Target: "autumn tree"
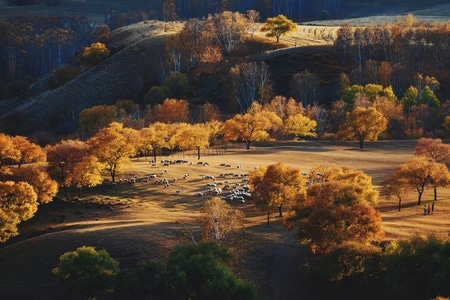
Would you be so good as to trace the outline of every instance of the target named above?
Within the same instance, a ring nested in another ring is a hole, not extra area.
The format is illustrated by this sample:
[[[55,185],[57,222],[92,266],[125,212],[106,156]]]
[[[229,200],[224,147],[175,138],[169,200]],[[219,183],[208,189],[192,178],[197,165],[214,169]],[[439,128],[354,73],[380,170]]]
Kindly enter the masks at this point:
[[[86,109],[82,110],[79,114],[78,123],[78,129],[80,133],[83,138],[88,138],[92,136],[101,129],[107,127],[111,123],[118,120],[117,119],[118,116],[116,107],[107,105],[99,105]]]
[[[381,134],[387,139],[401,139],[405,137],[405,126],[406,120],[404,111],[404,107],[400,101],[393,101],[383,96],[377,96],[371,105],[380,112],[387,120],[387,126],[385,132]]]
[[[201,156],[201,149],[205,149],[205,148],[209,147],[210,133],[205,125],[206,124],[197,124],[193,125],[187,124],[178,124],[180,125],[178,129],[179,131],[177,134],[179,138],[177,144],[181,151],[195,149],[197,152],[197,156],[199,160]]]
[[[15,147],[20,153],[18,158],[16,162],[19,168],[21,165],[25,164],[42,162],[46,162],[46,155],[44,150],[38,145],[32,142],[28,138],[21,136],[15,136],[11,138]]]
[[[213,198],[205,202],[201,212],[202,214],[201,219],[202,235],[203,241],[213,241],[219,244],[227,243],[229,241],[233,241],[233,237],[242,229],[244,216],[243,212],[230,206],[226,201],[218,197],[213,197]]]
[[[283,15],[278,15],[278,16],[271,18],[267,18],[266,22],[263,25],[261,29],[262,32],[267,32],[265,36],[272,37],[276,37],[276,42],[278,43],[281,36],[284,34],[295,31],[297,29],[297,25],[294,22]]]
[[[85,47],[81,55],[83,63],[87,65],[88,66],[93,66],[97,64],[106,58],[110,55],[110,51],[105,44],[99,42],[95,42],[97,43],[94,43],[89,46]]]
[[[300,169],[287,166],[282,163],[277,163],[267,166],[263,166],[251,171],[249,174],[249,183],[252,193],[252,197],[258,206],[267,213],[267,226],[270,226],[270,215],[274,210],[278,210],[280,218],[282,215],[282,209],[283,205],[291,206],[298,201],[302,201],[305,195],[305,179],[301,173]]]
[[[308,245],[314,253],[328,253],[333,249],[346,243],[351,242],[368,245],[374,242],[380,242],[385,237],[381,227],[381,216],[372,205],[378,203],[378,193],[372,183],[372,178],[361,171],[346,169],[335,166],[322,166],[310,172],[310,180],[311,184],[308,188],[305,200],[297,202],[293,209],[289,211],[285,219],[285,225],[289,228],[298,227],[300,242]]]
[[[270,138],[270,134],[269,131],[277,126],[281,126],[281,120],[275,113],[260,110],[255,112],[249,112],[243,115],[238,114],[224,122],[224,136],[225,140],[243,141],[246,145],[246,149],[250,149],[251,142],[266,140]],[[251,106],[256,106],[261,107],[259,104],[255,103]]]
[[[108,173],[111,177],[112,182],[114,183],[117,172],[121,171],[124,166],[130,162],[130,157],[136,153],[135,142],[138,138],[137,131],[130,128],[124,128],[121,123],[113,122],[107,127],[102,129],[86,142],[91,152],[105,168]]]
[[[446,161],[446,159],[450,157],[450,145],[443,142],[441,139],[437,138],[433,139],[434,138],[420,138],[416,143],[414,154],[416,156],[423,156],[431,158],[434,161],[439,163]]]
[[[219,121],[222,119],[220,110],[218,106],[209,102],[206,102],[196,108],[196,113],[194,113],[196,121],[200,123],[204,123],[214,121]]]
[[[421,156],[417,156],[396,168],[394,175],[397,180],[404,185],[409,189],[416,190],[418,194],[418,200],[417,204],[420,205],[422,196],[426,188],[431,185],[433,178],[438,181],[443,180],[442,176],[448,176],[449,172],[445,164],[435,162],[427,157]]]
[[[90,150],[87,144],[78,140],[64,140],[54,145],[50,145],[46,147],[47,159],[48,164],[47,169],[52,178],[64,189],[64,193],[67,197],[67,191],[68,187],[74,186],[79,188],[84,187],[89,187],[97,185],[102,182],[102,177],[100,172],[102,167],[97,159],[90,155]]]
[[[275,112],[282,120],[283,122],[290,116],[298,114],[305,114],[305,109],[302,103],[295,100],[296,99],[290,98],[288,99],[285,97],[279,95],[272,98],[269,102],[264,104],[263,109],[269,111]]]
[[[7,165],[16,162],[20,159],[21,155],[20,151],[17,148],[14,143],[11,137],[5,134],[1,133],[0,134],[0,175],[4,173],[9,173]]]
[[[244,15],[238,12],[225,11],[210,17],[210,21],[214,24],[214,34],[219,45],[224,50],[226,54],[230,54],[238,45],[243,43],[245,38],[247,26],[247,20]]]
[[[442,163],[447,160],[448,157],[450,157],[450,145],[443,143],[441,139],[437,138],[436,139],[428,138],[420,138],[416,143],[414,155],[427,157],[431,159],[437,163]],[[431,184],[434,185],[434,200],[437,200],[437,191],[436,186],[447,186],[450,182],[446,182],[447,178],[444,174],[438,174],[440,178],[431,178]]]
[[[153,154],[153,161],[156,162],[156,158],[158,151],[165,147],[167,143],[168,139],[168,125],[160,122],[156,122],[144,128],[139,131],[140,137],[139,142],[140,140],[139,149],[145,153],[150,152]]]
[[[446,116],[444,122],[442,126],[443,126],[447,133],[448,134],[450,134],[450,116]]]
[[[394,171],[394,174],[390,175],[383,179],[384,180],[380,183],[381,189],[381,195],[387,197],[385,198],[389,199],[393,197],[397,197],[398,203],[398,211],[401,211],[402,199],[403,196],[406,192],[408,188],[406,182],[402,181],[400,177]]]
[[[168,38],[166,45],[166,50],[168,62],[171,66],[171,70],[178,72],[185,70],[189,71],[191,69],[198,66],[198,64],[205,61],[212,62],[216,62],[222,60],[221,52],[219,46],[214,43],[214,31],[211,27],[211,22],[207,22],[206,20],[192,19],[188,19],[184,24],[183,28],[179,33]]]
[[[15,182],[26,182],[30,184],[33,188],[37,196],[37,200],[39,204],[43,204],[51,202],[56,195],[58,191],[58,183],[52,179],[43,165],[28,165],[12,170],[12,174],[8,177]]]
[[[254,33],[256,30],[257,22],[258,22],[260,18],[260,14],[259,11],[253,10],[247,10],[247,12],[246,16],[248,19],[248,25],[251,36],[252,39],[254,35]]]
[[[346,120],[343,125],[339,128],[339,135],[344,139],[357,139],[359,142],[359,147],[363,150],[364,141],[369,140],[377,140],[379,134],[386,130],[387,126],[387,119],[379,112],[375,108],[371,107],[367,108],[357,107],[352,111],[347,113]]]
[[[404,93],[402,99],[401,97],[401,102],[403,103],[405,111],[409,113],[411,109],[413,106],[418,104],[418,91],[416,87],[412,86],[410,86]]]
[[[284,123],[283,129],[287,134],[291,134],[296,138],[316,137],[316,128],[317,124],[316,121],[312,120],[306,116],[299,114],[295,114],[297,115],[292,115],[287,118]]]
[[[162,104],[158,104],[154,106],[151,110],[149,118],[151,119],[152,123],[156,122],[167,123],[174,123],[189,122],[189,115],[190,111],[188,102],[186,100],[170,99],[165,99]]]
[[[216,120],[206,122],[205,125],[209,133],[209,143],[212,147],[218,143],[223,141],[224,127],[224,123],[220,121]]]
[[[20,182],[6,181],[0,181],[0,242],[4,242],[10,238],[18,234],[18,224],[33,217],[38,208],[37,194],[29,183],[21,181]]]

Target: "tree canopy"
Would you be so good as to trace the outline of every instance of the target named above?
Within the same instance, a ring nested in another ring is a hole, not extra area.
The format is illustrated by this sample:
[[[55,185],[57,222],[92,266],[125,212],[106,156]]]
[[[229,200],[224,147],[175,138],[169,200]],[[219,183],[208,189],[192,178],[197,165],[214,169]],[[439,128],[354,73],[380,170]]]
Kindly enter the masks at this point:
[[[364,141],[369,140],[377,140],[379,134],[386,130],[387,126],[387,119],[378,111],[372,107],[366,108],[360,107],[356,107],[353,111],[347,113],[346,120],[339,130],[339,135],[346,139],[357,139],[359,142],[359,146],[362,150],[364,146]]]
[[[281,36],[286,33],[294,31],[297,29],[297,25],[294,22],[283,15],[279,15],[277,16],[272,18],[268,18],[261,29],[261,31],[266,32],[266,36],[270,37],[274,37],[276,38],[276,42],[278,43]]]

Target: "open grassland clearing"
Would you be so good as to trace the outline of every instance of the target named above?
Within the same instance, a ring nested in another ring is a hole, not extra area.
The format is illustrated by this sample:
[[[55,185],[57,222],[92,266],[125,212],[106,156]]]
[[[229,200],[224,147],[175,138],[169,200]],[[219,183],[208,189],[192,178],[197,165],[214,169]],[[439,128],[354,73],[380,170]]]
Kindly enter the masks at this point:
[[[377,185],[400,164],[412,158],[415,141],[390,141],[368,142],[365,149],[360,150],[356,142],[287,142],[259,144],[248,151],[241,148],[232,148],[221,154],[211,149],[203,151],[200,161],[207,164],[199,164],[194,151],[159,158],[155,167],[144,158],[137,159],[117,176],[117,184],[106,182],[100,186],[87,190],[70,190],[70,201],[57,200],[41,207],[34,218],[22,224],[20,228],[21,235],[0,246],[0,296],[35,295],[39,298],[53,298],[62,293],[62,289],[52,276],[51,269],[55,267],[61,254],[83,245],[94,246],[98,249],[105,249],[126,268],[132,267],[139,260],[146,258],[165,258],[172,247],[179,242],[189,242],[185,228],[197,234],[199,230],[197,220],[204,202],[211,197],[207,189],[215,182],[224,196],[228,191],[226,184],[231,188],[245,184],[245,176],[257,166],[268,165],[279,161],[307,172],[320,165],[334,164],[363,171],[373,177],[373,183]],[[283,270],[299,270],[290,262],[300,261],[305,249],[295,243],[295,233],[284,230],[280,219],[273,213],[271,227],[266,227],[266,214],[249,202],[234,201],[229,203],[245,213],[245,238],[239,246],[235,266],[236,272],[258,284],[261,299],[276,299],[283,287],[283,295],[294,295],[298,284],[289,284]],[[398,211],[396,199],[380,199],[379,209],[382,215],[384,227],[388,239],[407,238],[415,234],[425,235],[432,234],[447,239],[450,231],[450,189],[439,189],[434,215],[423,216],[423,204],[431,204],[434,191],[428,190],[424,193],[422,206],[417,206],[417,193],[405,194],[402,211]],[[186,163],[163,165],[160,159],[188,161]],[[169,187],[155,181],[165,178],[169,181]],[[136,183],[125,183],[125,179],[136,178]],[[213,180],[204,176],[214,176]],[[149,178],[154,174],[157,178]]]

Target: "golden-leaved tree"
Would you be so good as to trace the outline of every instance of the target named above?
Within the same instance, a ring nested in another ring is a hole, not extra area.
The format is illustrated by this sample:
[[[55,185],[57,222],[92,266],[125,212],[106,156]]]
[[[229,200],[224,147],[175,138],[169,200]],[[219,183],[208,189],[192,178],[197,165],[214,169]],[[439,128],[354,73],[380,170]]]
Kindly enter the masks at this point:
[[[361,107],[357,107],[352,111],[347,113],[345,122],[340,126],[338,134],[341,138],[349,140],[356,139],[359,141],[359,147],[363,149],[365,140],[377,140],[380,133],[386,130],[388,121],[378,110],[372,107],[367,108]]]
[[[312,120],[306,116],[300,114],[296,114],[290,116],[285,120],[283,129],[285,133],[293,135],[297,140],[297,138],[316,137],[316,128],[317,124],[316,121]]]
[[[249,183],[252,193],[252,198],[259,207],[267,213],[267,226],[270,226],[270,216],[272,212],[278,210],[280,217],[282,217],[282,209],[284,205],[292,206],[297,202],[304,198],[306,191],[305,179],[301,173],[300,169],[287,166],[280,162],[267,166],[263,166],[251,171],[249,174]]]
[[[442,140],[438,138],[435,139],[431,138],[420,138],[416,143],[414,155],[427,157],[431,159],[437,163],[442,163],[446,161],[450,156],[450,145],[442,142]],[[449,173],[443,170],[444,173],[440,173],[438,178],[431,178],[430,182],[434,189],[434,200],[437,200],[437,187],[445,187],[450,185],[450,176],[445,175]]]
[[[169,134],[168,129],[169,125],[160,122],[156,122],[144,128],[139,131],[140,137],[140,142],[139,149],[145,153],[151,152],[153,156],[153,161],[156,162],[157,151],[158,153],[162,148],[166,147]]]
[[[270,37],[274,37],[276,38],[276,42],[278,43],[281,36],[282,35],[291,32],[295,31],[297,29],[297,25],[294,22],[283,15],[278,15],[278,16],[271,18],[267,18],[267,19],[263,26],[262,25],[261,31],[266,32],[266,36]]]
[[[99,162],[103,165],[106,170],[111,177],[112,182],[115,182],[116,175],[126,164],[130,163],[130,159],[136,152],[136,147],[135,143],[139,140],[138,132],[136,130],[129,128],[124,128],[121,123],[113,122],[107,127],[102,129],[86,142],[93,156],[97,158]]]
[[[52,178],[57,181],[60,186],[64,189],[64,193],[67,197],[67,189],[72,186],[80,188],[85,186],[89,187],[97,185],[102,182],[101,170],[102,166],[96,157],[91,154],[87,144],[79,140],[63,140],[58,143],[46,147],[48,167],[48,171]]]
[[[51,179],[40,163],[45,162],[45,153],[41,147],[31,142],[26,137],[16,136],[13,137],[0,133],[0,240],[1,243],[18,234],[18,224],[33,217],[40,203],[46,203],[51,201],[57,192],[57,183]]]
[[[197,156],[199,160],[201,156],[201,149],[205,149],[205,148],[209,147],[210,133],[207,127],[203,124],[198,124],[192,125],[188,124],[184,124],[179,130],[178,139],[178,146],[182,151],[187,150],[197,150]]]
[[[33,217],[38,208],[37,195],[32,186],[26,182],[21,182],[5,181],[0,183],[0,242],[3,242],[12,237],[18,234],[18,230],[17,225],[21,222],[29,219]]]
[[[270,131],[281,126],[282,122],[280,118],[274,112],[263,110],[261,109],[261,105],[254,101],[248,113],[242,115],[238,114],[224,122],[224,136],[225,140],[242,141],[246,143],[246,149],[250,149],[251,143],[257,141],[270,140]]]
[[[202,234],[203,241],[213,241],[222,244],[224,243],[228,245],[232,243],[237,234],[243,227],[244,212],[234,208],[224,200],[218,197],[213,197],[213,198],[205,202],[201,212],[202,214],[201,218]]]
[[[417,204],[420,205],[422,196],[427,187],[432,186],[434,187],[447,185],[450,181],[450,172],[445,164],[436,162],[429,158],[424,156],[417,156],[396,168],[393,177],[402,185],[408,189],[417,191],[418,195],[418,199]]]
[[[333,249],[349,242],[368,245],[374,242],[380,242],[385,237],[381,225],[381,216],[372,205],[378,202],[378,193],[372,184],[371,177],[360,171],[345,169],[335,166],[327,167],[320,167],[316,170],[311,171],[306,197],[304,201],[297,201],[295,206],[285,216],[285,227],[290,228],[297,227],[299,232],[299,241],[304,244],[309,245],[313,253],[328,253]]]

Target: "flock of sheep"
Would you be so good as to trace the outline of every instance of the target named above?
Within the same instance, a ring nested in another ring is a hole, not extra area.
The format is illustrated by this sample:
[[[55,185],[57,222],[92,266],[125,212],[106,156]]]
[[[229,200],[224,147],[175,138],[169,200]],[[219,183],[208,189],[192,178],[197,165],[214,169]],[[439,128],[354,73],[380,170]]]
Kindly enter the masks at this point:
[[[157,169],[159,170],[141,177],[134,175],[130,177],[119,179],[117,183],[113,183],[113,185],[128,183],[129,184],[144,183],[162,186],[166,189],[170,189],[173,195],[183,195],[183,188],[190,184],[192,188],[192,181],[198,182],[200,187],[190,196],[201,197],[211,197],[216,196],[228,201],[233,202],[245,203],[251,196],[250,187],[248,183],[248,173],[236,172],[230,170],[234,168],[242,171],[244,165],[240,164],[234,165],[223,163],[219,164],[218,167],[227,171],[217,175],[211,174],[201,174],[199,178],[191,178],[191,173],[186,173],[179,179],[170,175],[169,169],[178,167],[176,165],[188,165],[194,168],[211,166],[209,162],[201,161],[195,163],[185,160],[168,160],[164,159],[157,163],[153,160],[149,161],[151,169]]]

